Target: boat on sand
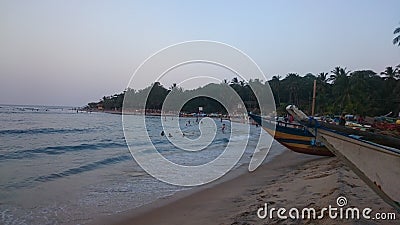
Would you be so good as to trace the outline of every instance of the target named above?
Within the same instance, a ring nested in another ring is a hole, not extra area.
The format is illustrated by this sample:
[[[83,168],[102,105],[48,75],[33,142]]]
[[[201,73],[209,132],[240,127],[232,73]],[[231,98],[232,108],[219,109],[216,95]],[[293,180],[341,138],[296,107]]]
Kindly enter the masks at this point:
[[[295,152],[313,155],[326,156],[335,156],[324,145],[324,144],[316,140],[315,136],[310,133],[305,127],[299,124],[290,123],[282,122],[278,122],[265,119],[258,115],[252,114],[248,114],[251,118],[276,140],[281,144],[287,148]]]
[[[400,212],[400,139],[372,133],[365,131],[357,131],[353,129],[331,124],[321,123],[310,117],[305,114],[294,105],[289,105],[286,109],[294,118],[298,122],[301,124],[320,141],[333,153],[341,160],[345,163],[373,190],[384,200]]]

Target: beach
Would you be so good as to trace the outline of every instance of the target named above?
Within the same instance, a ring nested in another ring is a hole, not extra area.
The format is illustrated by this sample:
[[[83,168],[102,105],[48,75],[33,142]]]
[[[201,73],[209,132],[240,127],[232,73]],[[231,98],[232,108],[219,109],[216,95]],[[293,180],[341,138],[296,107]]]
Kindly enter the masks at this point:
[[[277,224],[394,224],[398,223],[399,214],[390,206],[381,199],[350,170],[335,157],[322,157],[299,154],[287,150],[253,172],[247,172],[232,179],[198,188],[198,190],[179,194],[159,200],[149,205],[101,219],[93,224],[113,224],[117,225],[144,224]],[[279,219],[276,214],[271,218],[267,217],[263,219],[257,216],[257,211],[267,203],[268,209],[275,208],[295,208],[300,209],[313,207],[319,213],[322,208],[330,206],[339,208],[337,202],[337,197],[345,197],[348,203],[341,208],[356,207],[361,210],[369,208],[373,211],[369,214],[371,219],[362,218],[356,219],[331,219],[326,211],[322,214],[325,216],[321,219]],[[372,220],[376,212],[395,214],[397,220]]]

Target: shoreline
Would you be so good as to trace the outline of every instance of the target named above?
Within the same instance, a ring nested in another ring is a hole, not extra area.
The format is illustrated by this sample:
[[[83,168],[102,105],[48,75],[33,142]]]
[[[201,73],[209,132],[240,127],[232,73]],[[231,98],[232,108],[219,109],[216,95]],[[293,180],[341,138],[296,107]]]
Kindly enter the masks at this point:
[[[276,224],[306,224],[310,223],[323,224],[355,224],[359,223],[366,224],[393,224],[394,221],[382,221],[356,220],[333,220],[329,218],[323,218],[323,220],[313,220],[305,219],[300,221],[289,219],[284,220],[276,218],[268,219],[259,219],[256,214],[257,210],[266,203],[273,207],[297,208],[312,207],[318,209],[332,205],[336,206],[336,199],[340,196],[347,197],[350,206],[364,208],[368,207],[377,212],[383,212],[396,213],[396,222],[400,217],[398,213],[381,199],[352,172],[336,158],[314,156],[301,154],[286,150],[281,154],[277,155],[270,161],[262,165],[255,171],[242,174],[231,179],[225,178],[220,181],[189,190],[183,191],[141,207],[102,218],[89,224],[112,224],[119,225],[142,224],[261,224],[269,223]]]
[[[252,173],[248,171],[249,164],[245,163],[234,169],[230,171],[226,174],[220,178],[210,183],[204,185],[193,187],[189,189],[179,191],[171,195],[160,198],[153,201],[147,204],[131,209],[111,215],[103,216],[100,219],[89,222],[89,224],[119,224],[125,220],[156,210],[161,207],[165,207],[176,202],[186,198],[190,198],[192,195],[196,195],[197,193],[205,190],[214,188],[215,186],[223,184],[230,181],[247,174]],[[277,143],[273,144],[276,148],[282,148],[276,153],[269,153],[264,161],[260,166],[260,168],[267,164],[271,163],[276,157],[278,157],[286,152],[291,151]],[[123,219],[119,218],[116,217],[123,217]]]

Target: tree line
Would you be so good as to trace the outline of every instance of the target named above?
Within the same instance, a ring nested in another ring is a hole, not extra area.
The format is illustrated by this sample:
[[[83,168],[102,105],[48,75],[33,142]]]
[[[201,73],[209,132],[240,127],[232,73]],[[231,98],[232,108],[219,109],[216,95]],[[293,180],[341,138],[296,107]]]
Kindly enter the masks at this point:
[[[185,90],[175,84],[168,88],[157,82],[141,90],[128,89],[121,93],[110,96],[105,96],[98,102],[88,103],[89,110],[100,107],[106,110],[121,110],[123,105],[128,108],[135,109],[145,108],[149,110],[160,111],[168,94],[186,99],[199,94],[223,92],[224,88],[229,86],[239,95],[247,110],[255,113],[259,112],[259,102],[255,96],[251,86],[257,86],[269,91],[268,84],[274,97],[278,114],[285,114],[285,107],[290,104],[294,104],[309,114],[311,112],[313,83],[316,79],[316,100],[315,113],[322,115],[347,113],[358,115],[379,116],[392,112],[391,116],[397,116],[400,110],[400,64],[396,67],[388,67],[379,74],[371,70],[350,71],[342,67],[336,67],[330,73],[322,72],[316,75],[309,73],[303,76],[296,73],[290,73],[283,77],[278,75],[267,81],[257,79],[246,81],[235,78],[229,81],[225,80],[219,84],[212,83],[192,90]],[[226,109],[217,101],[208,97],[195,97],[183,104],[182,111],[187,112],[197,112],[200,105],[206,113],[226,113]],[[124,103],[125,95],[129,97]]]

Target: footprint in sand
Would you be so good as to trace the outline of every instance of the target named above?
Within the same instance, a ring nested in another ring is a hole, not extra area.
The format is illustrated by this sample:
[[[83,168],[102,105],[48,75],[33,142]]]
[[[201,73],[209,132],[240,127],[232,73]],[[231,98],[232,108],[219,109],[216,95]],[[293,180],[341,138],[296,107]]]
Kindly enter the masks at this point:
[[[303,176],[303,178],[307,180],[312,179],[316,179],[326,177],[331,175],[334,173],[331,171],[327,171],[325,172],[321,172],[318,174],[313,175],[309,176]]]
[[[232,200],[233,203],[238,203],[246,201],[245,200],[241,198],[234,198],[236,199]]]
[[[353,184],[350,183],[344,180],[342,180],[338,181],[345,185],[349,186],[350,188],[361,187],[359,185]]]

